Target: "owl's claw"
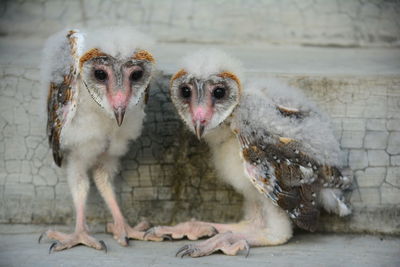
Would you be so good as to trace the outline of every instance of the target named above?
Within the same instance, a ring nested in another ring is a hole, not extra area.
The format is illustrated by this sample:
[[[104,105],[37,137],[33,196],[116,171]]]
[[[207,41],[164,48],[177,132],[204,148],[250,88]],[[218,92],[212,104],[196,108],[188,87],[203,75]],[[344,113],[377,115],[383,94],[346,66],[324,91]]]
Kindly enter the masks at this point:
[[[102,250],[104,250],[107,255],[108,249],[107,251],[107,247],[104,241],[102,240],[100,240],[99,243],[101,244]],[[129,243],[129,238],[128,241]]]
[[[193,249],[188,249],[181,254],[181,258],[182,258],[187,255],[191,255],[198,249],[194,248],[191,248]]]
[[[47,232],[42,232],[39,237],[38,239],[38,243],[39,245],[43,237],[46,233]]]
[[[49,253],[50,255],[53,249],[57,244],[58,243],[60,242],[57,241],[55,241],[50,245],[49,249]]]
[[[186,250],[190,247],[190,245],[186,245],[182,247],[176,252],[175,258],[176,257],[183,251]]]
[[[250,251],[250,246],[246,240],[246,244],[245,247],[246,253],[245,258],[248,258]]]
[[[172,241],[173,240],[171,236],[169,235],[164,235],[162,236],[164,240]]]
[[[145,231],[143,236],[143,240],[146,240],[146,237],[151,234],[154,234],[155,232],[154,227],[151,228]]]
[[[179,249],[175,256],[177,257],[180,253],[180,257],[183,258],[185,256],[190,256],[195,257],[204,256],[199,254],[200,250],[200,249],[191,245],[186,245]],[[200,255],[197,255],[198,254]]]
[[[156,241],[161,241],[165,240],[172,241],[173,239],[170,234],[166,234],[159,236],[156,235],[156,227],[152,227],[145,232],[143,236],[143,240]],[[147,238],[150,234],[150,237],[146,239]]]
[[[176,258],[180,253],[183,253],[179,256],[182,258],[185,256],[189,255],[190,256],[194,255],[195,252],[199,252],[199,249],[190,245],[186,245],[180,249],[176,254]]]
[[[116,239],[119,244],[123,246],[128,246],[129,244],[129,240],[132,239],[140,240],[144,240],[145,230],[147,230],[150,225],[147,221],[143,221],[134,227],[130,227],[127,223],[123,221],[124,222],[114,223],[108,223],[106,227],[106,232],[114,234],[113,235],[114,239]]]

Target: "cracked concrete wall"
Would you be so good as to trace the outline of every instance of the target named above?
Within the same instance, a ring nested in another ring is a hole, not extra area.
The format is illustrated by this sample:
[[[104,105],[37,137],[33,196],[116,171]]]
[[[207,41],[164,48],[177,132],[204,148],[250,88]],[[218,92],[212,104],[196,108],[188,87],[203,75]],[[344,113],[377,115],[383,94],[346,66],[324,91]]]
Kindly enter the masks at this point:
[[[356,188],[350,197],[354,212],[353,216],[341,219],[324,214],[320,230],[325,231],[399,233],[400,203],[400,77],[340,77],[279,75],[277,76],[304,90],[307,95],[314,100],[333,117],[336,134],[342,145],[345,163],[354,170],[356,178]],[[143,135],[130,146],[129,153],[122,159],[122,169],[114,184],[124,213],[132,224],[137,222],[142,215],[155,223],[164,224],[175,223],[195,217],[199,219],[225,222],[238,220],[241,216],[242,197],[218,180],[209,161],[210,156],[207,147],[186,130],[178,118],[167,92],[168,77],[164,75],[153,81]],[[44,118],[40,108],[39,69],[33,68],[2,66],[0,70],[0,223],[72,224],[74,214],[72,202],[65,175],[53,162],[48,146],[44,128]],[[112,219],[96,189],[92,184],[88,206],[88,219],[90,224],[102,224]]]
[[[1,35],[46,36],[66,27],[77,26],[135,25],[163,41],[174,42],[242,43],[255,42],[263,42],[275,44],[292,44],[334,46],[400,46],[400,4],[399,0],[375,0],[371,1],[357,0],[265,0],[261,1],[225,0],[214,1],[200,0],[142,0],[130,1],[108,0],[38,0],[34,1],[8,0],[0,3],[0,31]]]

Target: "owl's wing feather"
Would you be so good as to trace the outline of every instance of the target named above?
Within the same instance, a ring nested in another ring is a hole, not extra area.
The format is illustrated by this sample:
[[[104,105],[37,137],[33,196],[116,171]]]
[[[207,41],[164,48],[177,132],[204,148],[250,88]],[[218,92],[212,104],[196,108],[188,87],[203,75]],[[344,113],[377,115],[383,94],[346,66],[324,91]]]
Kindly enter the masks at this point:
[[[83,36],[79,32],[71,30],[66,34],[55,36],[49,39],[45,49],[49,49],[48,56],[49,66],[45,69],[48,85],[47,111],[48,115],[47,126],[47,134],[50,146],[52,150],[55,163],[61,167],[64,154],[61,141],[63,130],[74,117],[77,105],[78,91],[77,81],[79,66],[79,47],[83,40]]]
[[[343,178],[338,168],[321,164],[305,153],[300,142],[290,138],[281,137],[267,132],[263,133],[262,136],[269,136],[269,138],[260,138],[258,133],[241,133],[240,130],[234,130],[241,146],[241,152],[244,163],[245,171],[253,184],[258,190],[273,201],[273,203],[287,211],[297,226],[310,231],[315,231],[320,213],[317,204],[317,199],[319,191],[324,187],[341,188],[347,187],[348,185]]]

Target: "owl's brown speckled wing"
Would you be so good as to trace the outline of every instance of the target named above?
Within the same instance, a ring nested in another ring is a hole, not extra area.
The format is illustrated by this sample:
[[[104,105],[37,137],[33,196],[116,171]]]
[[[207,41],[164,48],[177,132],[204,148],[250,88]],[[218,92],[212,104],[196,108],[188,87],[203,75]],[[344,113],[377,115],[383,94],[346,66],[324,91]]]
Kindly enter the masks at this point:
[[[59,61],[57,66],[53,61],[54,68],[49,70],[50,73],[46,73],[49,77],[49,88],[47,102],[47,111],[48,115],[47,126],[47,133],[50,146],[52,150],[55,163],[59,166],[61,166],[63,158],[63,151],[61,143],[62,132],[67,123],[69,123],[75,113],[77,102],[78,89],[76,85],[78,66],[79,61],[77,47],[81,37],[76,31],[69,31],[66,36],[57,39],[52,45],[57,46],[52,60]],[[68,66],[61,66],[64,64],[68,64]],[[58,50],[60,53],[56,55]]]
[[[317,225],[320,212],[318,206],[318,197],[322,188],[338,188],[343,189],[349,186],[348,179],[343,177],[338,168],[319,164],[316,160],[302,151],[302,144],[292,139],[272,135],[267,132],[261,133],[264,138],[260,138],[260,133],[244,134],[237,130],[235,131],[241,146],[242,157],[244,161],[245,170],[254,186],[262,193],[271,199],[274,204],[278,205],[283,209],[287,211],[294,222],[299,227],[311,231],[315,230]],[[304,115],[289,114],[299,118]]]

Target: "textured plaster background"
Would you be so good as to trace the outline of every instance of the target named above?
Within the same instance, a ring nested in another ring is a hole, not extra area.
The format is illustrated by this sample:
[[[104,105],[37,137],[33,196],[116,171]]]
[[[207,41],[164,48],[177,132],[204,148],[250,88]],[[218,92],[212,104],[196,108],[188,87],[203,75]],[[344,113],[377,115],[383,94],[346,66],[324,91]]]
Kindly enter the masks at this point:
[[[45,37],[59,29],[74,25],[136,24],[165,42],[249,43],[258,42],[267,47],[275,43],[327,46],[369,46],[390,47],[377,50],[365,48],[329,50],[329,59],[347,53],[343,65],[352,71],[347,74],[330,69],[329,63],[324,63],[322,56],[328,48],[318,50],[302,48],[298,51],[281,45],[273,59],[284,62],[277,72],[259,70],[248,75],[279,77],[300,88],[332,116],[336,134],[342,146],[344,163],[354,170],[356,178],[356,188],[350,197],[355,213],[344,220],[325,214],[320,230],[327,231],[400,233],[400,69],[396,54],[400,36],[399,1],[154,1],[44,1],[2,1],[0,7],[0,170],[0,223],[72,224],[74,217],[73,205],[65,176],[53,163],[45,135],[42,97],[44,93],[39,83],[39,71],[40,47]],[[180,121],[168,97],[167,88],[170,75],[168,71],[160,74],[153,83],[142,137],[131,145],[129,153],[123,158],[121,173],[116,179],[115,185],[122,208],[130,223],[136,223],[141,216],[148,217],[153,223],[170,224],[194,217],[205,220],[222,221],[237,221],[241,216],[242,197],[217,179],[209,161],[210,155],[207,147],[186,130]],[[90,224],[103,224],[111,218],[96,189],[92,186],[87,210]],[[242,57],[253,56],[246,66],[267,65],[274,70],[274,66],[256,56],[264,49],[253,52],[250,44],[245,52],[233,53]],[[317,74],[309,69],[308,62],[293,72],[293,63],[297,61],[306,50],[305,57],[316,63],[321,58],[317,68],[327,71]],[[172,62],[176,59],[162,49],[158,52],[165,62]],[[387,65],[390,71],[378,74]],[[379,63],[380,55],[386,55],[390,55]],[[159,69],[168,68],[168,64],[161,65]],[[364,65],[379,66],[374,69]]]
[[[173,42],[217,43],[240,43],[265,42],[283,44],[291,44],[347,46],[398,46],[400,39],[400,5],[398,0],[218,0],[214,1],[204,0],[134,0],[130,1],[110,0],[7,0],[1,2],[0,13],[0,33],[7,34],[46,36],[65,27],[78,26],[135,25],[164,41]]]

